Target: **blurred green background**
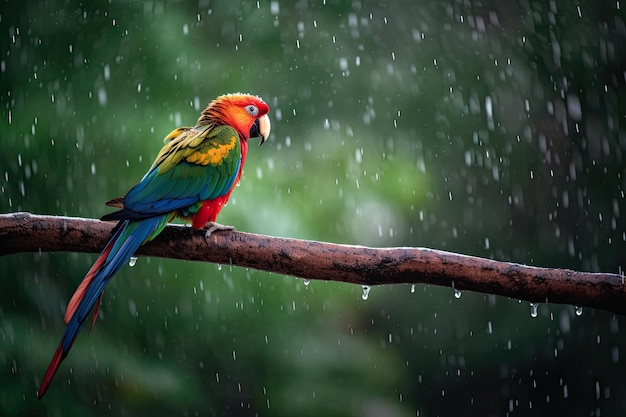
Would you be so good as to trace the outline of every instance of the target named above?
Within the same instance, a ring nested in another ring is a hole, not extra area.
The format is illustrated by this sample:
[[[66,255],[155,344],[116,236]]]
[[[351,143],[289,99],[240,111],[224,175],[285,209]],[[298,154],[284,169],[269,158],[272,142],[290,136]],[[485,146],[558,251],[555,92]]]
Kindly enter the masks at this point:
[[[423,246],[519,263],[593,271],[621,272],[626,246],[624,157],[626,146],[626,19],[621,2],[521,1],[239,1],[10,1],[3,1],[0,13],[0,213],[17,211],[96,218],[108,212],[103,202],[124,194],[147,170],[170,129],[194,123],[200,110],[218,94],[240,91],[258,94],[270,104],[273,133],[265,146],[251,148],[243,180],[218,220],[242,231],[371,246]],[[573,306],[541,304],[537,318],[531,318],[529,303],[465,291],[458,300],[450,288],[400,285],[374,288],[365,302],[359,286],[329,282],[311,282],[234,267],[141,257],[134,268],[125,267],[110,284],[94,332],[81,334],[43,401],[36,401],[36,390],[61,335],[64,306],[97,255],[62,253],[23,254],[0,258],[0,416],[226,416],[449,416],[622,415],[626,409],[624,317],[586,308],[579,316]]]

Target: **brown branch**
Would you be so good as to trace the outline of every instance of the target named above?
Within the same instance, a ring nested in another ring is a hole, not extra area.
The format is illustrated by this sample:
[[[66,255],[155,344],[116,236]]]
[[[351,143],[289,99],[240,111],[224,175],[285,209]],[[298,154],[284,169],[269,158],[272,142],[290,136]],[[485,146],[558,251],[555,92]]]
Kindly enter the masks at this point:
[[[140,248],[139,255],[229,264],[314,280],[330,280],[366,285],[405,283],[425,283],[505,296],[537,303],[542,302],[559,303],[595,308],[626,315],[626,289],[623,276],[615,274],[578,272],[569,270],[532,267],[424,248],[372,248],[275,237],[238,232],[221,232],[213,234],[207,242],[203,232],[184,226],[170,225],[153,241]],[[59,251],[99,253],[109,238],[114,224],[90,219],[33,215],[26,213],[0,214],[0,256],[22,252]]]

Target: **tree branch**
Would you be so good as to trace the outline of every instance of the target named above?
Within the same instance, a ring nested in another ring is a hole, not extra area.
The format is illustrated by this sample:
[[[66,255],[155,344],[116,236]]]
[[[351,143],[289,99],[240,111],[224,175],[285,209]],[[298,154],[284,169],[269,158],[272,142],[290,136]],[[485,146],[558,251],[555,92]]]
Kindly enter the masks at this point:
[[[299,277],[309,280],[330,280],[366,285],[405,283],[419,284],[424,283],[510,297],[537,303],[544,302],[569,304],[581,307],[591,307],[626,315],[626,289],[623,276],[617,274],[577,272],[569,270],[542,268],[502,262],[425,248],[372,248],[266,236],[233,231],[215,233],[205,242],[204,232],[183,226],[169,225],[156,239],[140,248],[136,255],[151,256],[228,264]],[[40,252],[55,251],[99,253],[110,237],[114,223],[89,219],[12,213],[0,215],[0,256],[24,252]]]

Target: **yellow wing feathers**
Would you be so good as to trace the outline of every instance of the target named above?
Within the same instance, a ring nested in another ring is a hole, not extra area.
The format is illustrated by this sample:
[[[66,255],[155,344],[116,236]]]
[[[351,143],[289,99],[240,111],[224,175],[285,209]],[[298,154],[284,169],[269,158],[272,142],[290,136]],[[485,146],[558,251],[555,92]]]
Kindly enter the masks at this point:
[[[195,151],[185,158],[187,162],[206,166],[207,164],[216,165],[220,165],[223,161],[235,147],[237,143],[237,139],[235,136],[231,136],[230,141],[223,144],[214,143],[216,144],[211,144]]]
[[[203,166],[218,166],[228,157],[239,156],[239,140],[238,133],[232,128],[228,126],[219,126],[209,125],[204,127],[186,128],[179,128],[172,131],[164,140],[165,144],[154,163],[153,168],[158,167],[158,173],[163,175],[182,161],[192,164]]]

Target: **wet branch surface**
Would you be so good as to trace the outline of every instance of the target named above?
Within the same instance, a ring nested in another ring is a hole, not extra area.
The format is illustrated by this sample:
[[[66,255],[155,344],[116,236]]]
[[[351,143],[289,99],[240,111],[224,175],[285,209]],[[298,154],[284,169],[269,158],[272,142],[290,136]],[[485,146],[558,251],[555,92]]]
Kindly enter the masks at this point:
[[[626,288],[623,277],[617,274],[580,272],[563,269],[542,268],[492,260],[426,248],[373,248],[259,235],[234,231],[216,232],[205,242],[204,232],[184,226],[170,225],[154,240],[139,249],[137,255],[228,264],[313,280],[337,281],[365,285],[379,285],[405,283],[418,284],[430,284],[510,297],[537,303],[548,302],[595,308],[626,315]],[[90,219],[36,215],[25,213],[0,214],[0,256],[26,252],[70,252],[99,253],[110,237],[115,223]]]

